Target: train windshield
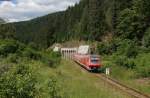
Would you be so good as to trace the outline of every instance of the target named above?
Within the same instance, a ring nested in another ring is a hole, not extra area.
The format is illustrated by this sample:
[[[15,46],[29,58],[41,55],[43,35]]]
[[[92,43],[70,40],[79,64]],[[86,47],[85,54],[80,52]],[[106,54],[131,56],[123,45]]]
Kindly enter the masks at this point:
[[[96,55],[92,55],[91,58],[91,63],[95,64],[99,63],[99,57]]]
[[[91,63],[96,64],[99,62],[99,58],[94,58],[96,57],[92,58],[94,57],[91,58]]]
[[[99,60],[92,60],[90,61],[94,64],[97,64]]]

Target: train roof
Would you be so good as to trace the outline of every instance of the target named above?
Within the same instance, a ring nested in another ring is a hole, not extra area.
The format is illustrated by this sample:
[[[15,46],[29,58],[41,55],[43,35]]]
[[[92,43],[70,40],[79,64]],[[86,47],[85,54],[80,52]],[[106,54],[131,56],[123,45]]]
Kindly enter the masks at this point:
[[[78,54],[84,54],[82,55],[89,54],[90,48],[90,46],[88,45],[82,45],[80,46],[79,46],[78,50]]]
[[[101,56],[97,55],[89,55],[93,58],[99,58]]]

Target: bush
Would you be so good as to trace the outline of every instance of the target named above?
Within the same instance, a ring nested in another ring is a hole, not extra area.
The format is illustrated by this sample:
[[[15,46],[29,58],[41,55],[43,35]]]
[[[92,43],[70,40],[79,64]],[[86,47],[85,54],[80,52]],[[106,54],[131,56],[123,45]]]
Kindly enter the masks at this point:
[[[19,44],[15,41],[13,40],[1,40],[0,45],[0,55],[2,56],[6,56],[10,53],[15,53],[18,49]]]
[[[55,68],[57,67],[61,60],[61,54],[58,52],[43,52],[42,55],[42,62],[43,62],[49,66]]]
[[[98,47],[98,50],[99,54],[104,55],[104,54],[108,54],[109,53],[108,46],[107,47],[106,43],[99,43],[97,49]]]
[[[150,77],[150,53],[142,53],[140,54],[139,54],[135,60],[135,62],[137,66],[136,67],[137,77]]]
[[[129,58],[135,58],[138,54],[138,47],[135,42],[127,39],[125,39],[121,41],[120,40],[119,45],[117,49],[117,54],[119,55],[123,55],[128,57]]]
[[[61,60],[61,54],[58,52],[52,52],[51,55],[51,61],[53,62],[53,66],[55,64],[59,64]]]
[[[37,51],[31,48],[27,47],[27,49],[26,47],[22,53],[23,57],[28,57],[26,58],[37,60],[41,59],[41,54]]]
[[[36,43],[32,42],[31,41],[28,45],[28,47],[29,47],[35,50],[39,50],[39,48]]]
[[[123,10],[122,10],[119,15],[117,21],[117,27],[116,25],[117,30],[116,28],[117,35],[123,38],[130,39],[137,39],[141,40],[141,39],[143,35],[143,31],[145,27],[146,26],[144,21],[144,17],[140,15],[137,11],[132,9],[127,8]]]
[[[48,87],[49,93],[51,97],[49,98],[62,98],[61,90],[61,86],[60,86],[56,77],[50,77],[49,81],[48,82]]]
[[[117,44],[113,41],[111,42],[102,42],[98,44],[97,49],[99,54],[103,55],[107,54],[105,55],[109,55],[115,52],[116,52],[117,48]]]
[[[133,69],[136,65],[134,61],[134,59],[130,59],[125,56],[120,56],[115,60],[115,64],[121,66],[128,68],[129,68]]]
[[[0,54],[2,57],[6,57],[9,56],[8,60],[9,59],[13,59],[12,55],[13,56],[16,58],[16,56],[18,56],[23,57],[21,56],[36,60],[39,60],[41,57],[41,53],[40,55],[39,51],[34,48],[30,47],[32,46],[27,46],[22,43],[18,42],[14,40],[1,40],[0,43]]]
[[[150,77],[150,67],[140,66],[139,65],[136,69],[136,76],[139,77]]]
[[[13,63],[17,63],[17,59],[20,57],[16,54],[9,54],[7,58],[6,57],[7,62]]]
[[[31,67],[27,65],[28,66],[24,65],[18,65],[13,68],[8,72],[7,72],[0,77],[0,95],[1,95],[0,97],[5,98],[34,98],[34,97],[39,94],[37,94],[37,90],[35,86],[36,82],[37,82],[36,79],[35,71]]]
[[[143,40],[143,43],[146,48],[150,48],[150,28],[148,28],[148,29],[145,33]]]

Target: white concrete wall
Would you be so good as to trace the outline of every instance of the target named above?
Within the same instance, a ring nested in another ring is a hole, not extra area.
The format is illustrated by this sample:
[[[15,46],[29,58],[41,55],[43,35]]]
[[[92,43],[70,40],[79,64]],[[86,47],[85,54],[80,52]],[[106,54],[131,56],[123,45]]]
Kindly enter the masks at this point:
[[[61,48],[61,52],[62,58],[67,59],[73,59],[73,55],[78,52],[76,51],[79,49],[75,48]]]

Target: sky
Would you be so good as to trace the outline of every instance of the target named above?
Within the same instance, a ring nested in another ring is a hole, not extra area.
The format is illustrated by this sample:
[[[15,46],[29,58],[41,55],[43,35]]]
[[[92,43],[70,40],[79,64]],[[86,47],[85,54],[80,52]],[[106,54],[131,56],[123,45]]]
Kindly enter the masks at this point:
[[[74,4],[79,2],[79,0],[0,0],[0,17],[6,19],[10,22],[15,22],[29,20],[40,16],[47,15],[47,14],[55,12],[60,11],[66,10],[68,7],[69,6],[73,6]]]

